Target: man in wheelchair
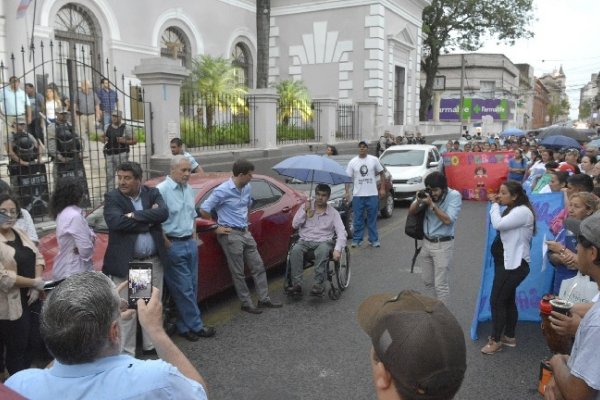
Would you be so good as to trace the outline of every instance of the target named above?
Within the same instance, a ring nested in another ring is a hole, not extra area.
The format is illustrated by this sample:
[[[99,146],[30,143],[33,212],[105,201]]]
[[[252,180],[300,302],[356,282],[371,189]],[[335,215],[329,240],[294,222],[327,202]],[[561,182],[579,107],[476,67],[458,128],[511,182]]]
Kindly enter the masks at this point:
[[[338,261],[346,244],[346,231],[339,213],[336,209],[328,204],[331,188],[325,184],[318,184],[315,189],[315,197],[314,202],[308,199],[304,207],[299,208],[292,222],[293,228],[298,230],[299,238],[290,251],[290,261],[291,287],[287,288],[287,294],[298,296],[302,294],[302,288],[304,261],[304,257],[307,252],[313,251],[315,259],[314,264],[314,284],[309,294],[316,296],[322,296],[325,290],[326,269],[330,254],[333,248],[332,259]]]

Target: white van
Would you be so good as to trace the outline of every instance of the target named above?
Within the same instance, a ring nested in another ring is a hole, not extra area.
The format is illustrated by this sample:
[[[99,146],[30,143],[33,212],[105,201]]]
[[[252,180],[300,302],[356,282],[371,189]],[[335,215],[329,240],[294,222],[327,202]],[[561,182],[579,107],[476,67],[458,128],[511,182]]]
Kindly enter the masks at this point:
[[[443,172],[443,160],[436,146],[430,145],[397,145],[389,148],[381,155],[380,161],[388,170],[391,173],[395,200],[413,199],[416,193],[425,188],[424,181],[425,177],[435,171]]]

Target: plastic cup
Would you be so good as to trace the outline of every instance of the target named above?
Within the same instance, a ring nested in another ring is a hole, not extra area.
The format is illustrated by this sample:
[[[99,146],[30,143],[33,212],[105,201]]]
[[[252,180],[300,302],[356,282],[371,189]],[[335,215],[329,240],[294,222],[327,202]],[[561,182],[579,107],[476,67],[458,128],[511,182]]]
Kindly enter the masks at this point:
[[[569,301],[561,299],[551,299],[550,302],[553,311],[566,315],[568,315],[570,311],[570,309],[573,307],[573,303]]]

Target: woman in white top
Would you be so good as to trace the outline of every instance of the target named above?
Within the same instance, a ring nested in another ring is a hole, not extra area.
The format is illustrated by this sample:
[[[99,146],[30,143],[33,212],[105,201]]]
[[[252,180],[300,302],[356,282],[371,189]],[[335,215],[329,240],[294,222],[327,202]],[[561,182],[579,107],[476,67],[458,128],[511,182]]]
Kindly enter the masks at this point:
[[[62,106],[60,101],[60,97],[55,89],[51,88],[46,88],[45,105],[45,110],[46,118],[48,123],[55,123],[56,119],[56,113],[62,109]]]
[[[508,181],[502,184],[498,193],[489,195],[489,200],[493,202],[490,211],[490,219],[493,227],[498,233],[491,247],[491,251],[494,261],[494,278],[490,300],[493,332],[487,343],[481,350],[483,354],[493,354],[501,350],[503,345],[511,347],[516,347],[515,329],[518,318],[518,312],[515,300],[516,289],[529,273],[529,267],[531,240],[535,230],[535,220],[533,208],[520,183],[513,181]],[[500,208],[501,205],[506,207],[502,212]]]

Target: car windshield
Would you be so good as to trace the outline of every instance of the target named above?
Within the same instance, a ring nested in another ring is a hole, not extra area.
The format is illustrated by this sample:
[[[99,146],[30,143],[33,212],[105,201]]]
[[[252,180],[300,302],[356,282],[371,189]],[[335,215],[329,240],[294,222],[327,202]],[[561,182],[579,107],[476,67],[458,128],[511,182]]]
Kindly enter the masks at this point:
[[[408,150],[402,150],[390,152],[385,153],[380,159],[381,163],[387,166],[419,166],[423,164],[424,156],[424,150]]]
[[[108,228],[103,214],[103,207],[101,206],[90,213],[86,218],[88,225],[92,228],[94,232],[100,232],[104,233],[108,232]]]

